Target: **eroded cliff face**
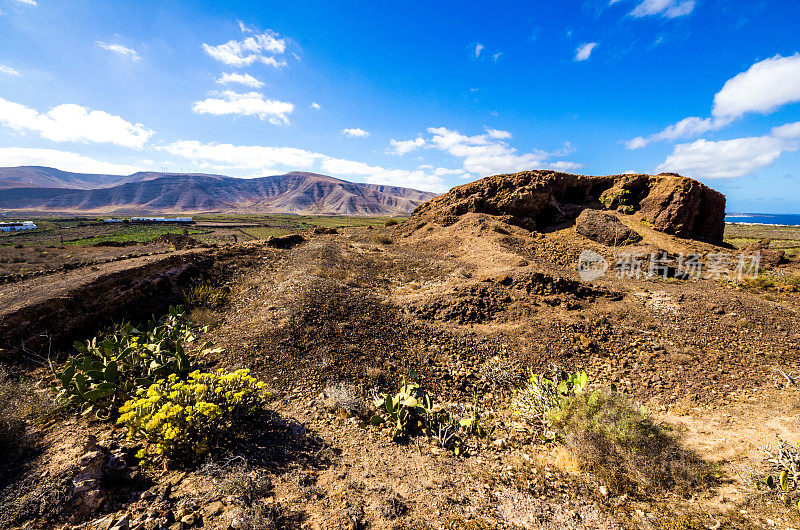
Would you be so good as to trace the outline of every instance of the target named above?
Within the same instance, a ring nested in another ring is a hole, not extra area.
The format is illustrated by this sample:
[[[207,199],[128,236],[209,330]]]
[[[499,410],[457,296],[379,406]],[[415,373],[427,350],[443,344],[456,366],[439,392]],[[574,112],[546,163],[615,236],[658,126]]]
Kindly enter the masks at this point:
[[[724,226],[725,196],[695,180],[674,174],[589,176],[547,171],[529,171],[518,173],[492,176],[454,188],[446,194],[435,198],[416,208],[412,216],[448,223],[453,217],[471,212],[507,216],[507,221],[532,230],[557,225],[576,218],[585,209],[615,209],[627,213],[637,213],[655,229],[681,237],[717,243],[722,242]]]

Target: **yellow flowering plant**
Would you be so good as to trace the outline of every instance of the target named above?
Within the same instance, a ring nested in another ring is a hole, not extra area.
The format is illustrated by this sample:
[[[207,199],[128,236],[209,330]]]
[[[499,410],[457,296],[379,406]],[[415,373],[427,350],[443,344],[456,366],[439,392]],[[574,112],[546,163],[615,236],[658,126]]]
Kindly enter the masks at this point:
[[[144,463],[190,460],[211,450],[252,416],[262,409],[269,396],[265,389],[265,383],[258,381],[245,368],[232,372],[218,371],[202,373],[196,370],[188,375],[188,380],[180,380],[175,373],[155,382],[146,389],[139,390],[135,398],[129,400],[119,410],[120,414],[117,423],[126,427],[128,440],[143,442],[144,446],[137,455]]]

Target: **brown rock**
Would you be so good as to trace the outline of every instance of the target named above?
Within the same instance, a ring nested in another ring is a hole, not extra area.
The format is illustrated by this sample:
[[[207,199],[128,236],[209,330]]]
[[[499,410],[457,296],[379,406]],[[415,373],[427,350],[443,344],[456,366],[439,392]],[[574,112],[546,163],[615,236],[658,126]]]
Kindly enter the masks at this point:
[[[608,246],[614,246],[631,244],[640,241],[642,238],[639,234],[629,228],[621,222],[611,213],[590,209],[585,209],[577,218],[575,223],[576,231],[580,234],[592,240]]]
[[[568,174],[552,171],[538,170],[489,177],[458,187],[417,207],[412,215],[420,221],[432,221],[444,225],[453,223],[458,216],[471,212],[502,216],[517,225],[532,229],[557,225],[577,217],[586,208],[616,208],[629,213],[638,211],[658,230],[682,237],[704,240],[717,243],[723,241],[725,197],[697,181],[674,174],[589,176]]]

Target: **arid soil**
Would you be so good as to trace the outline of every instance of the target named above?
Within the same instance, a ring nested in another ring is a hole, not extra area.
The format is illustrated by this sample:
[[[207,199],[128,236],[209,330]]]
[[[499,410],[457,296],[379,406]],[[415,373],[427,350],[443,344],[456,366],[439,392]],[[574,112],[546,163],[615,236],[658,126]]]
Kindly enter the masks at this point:
[[[223,349],[201,359],[207,367],[248,368],[274,390],[269,414],[247,447],[232,447],[202,467],[186,470],[137,469],[120,431],[108,423],[70,415],[37,428],[38,443],[30,455],[0,470],[0,525],[34,528],[582,528],[800,528],[798,509],[754,486],[749,476],[762,467],[760,447],[781,439],[800,442],[800,390],[776,374],[800,372],[798,293],[788,289],[763,289],[734,278],[618,277],[613,265],[618,253],[735,253],[735,249],[665,234],[637,214],[609,213],[644,238],[624,248],[604,245],[580,235],[570,219],[532,231],[499,214],[466,211],[444,218],[427,210],[396,226],[379,229],[347,228],[333,234],[303,233],[304,242],[283,250],[255,242],[210,250],[189,250],[164,260],[164,270],[173,270],[177,259],[196,259],[197,274],[217,266],[206,278],[230,287],[232,297],[225,308],[201,315],[213,325],[205,337]],[[509,405],[528,368],[543,374],[555,367],[589,373],[589,389],[620,388],[709,466],[710,481],[684,494],[669,489],[629,495],[606,486],[561,445],[541,442],[521,431]],[[343,382],[368,401],[372,390],[392,391],[413,370],[427,390],[450,410],[468,412],[476,403],[492,435],[467,439],[465,455],[456,456],[421,437],[399,445],[362,418],[328,408],[326,390]],[[50,297],[74,296],[102,284],[111,290],[124,272],[108,269],[52,284],[42,278],[0,286],[0,300],[19,313]],[[262,526],[250,526],[243,499],[228,491],[226,479],[237,474],[264,478]],[[598,252],[612,263],[604,277],[582,281],[575,266],[583,249]],[[75,482],[94,469],[100,483],[94,491],[76,493]],[[789,261],[766,272],[776,277],[800,273],[798,263]],[[46,373],[19,357],[17,367],[43,378]],[[149,257],[129,270],[141,274]]]

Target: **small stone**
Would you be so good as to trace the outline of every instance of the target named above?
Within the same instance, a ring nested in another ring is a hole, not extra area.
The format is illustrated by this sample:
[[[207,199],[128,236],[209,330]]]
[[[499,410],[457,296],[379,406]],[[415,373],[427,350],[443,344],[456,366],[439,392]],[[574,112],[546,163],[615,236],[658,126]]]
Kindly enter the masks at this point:
[[[602,485],[599,487],[599,491],[602,496],[608,496],[608,490],[606,486]]]
[[[130,515],[126,513],[121,519],[119,519],[113,527],[112,530],[128,530],[130,525]]]
[[[190,526],[194,525],[196,521],[196,517],[195,514],[191,513],[187,515],[186,515],[179,520],[183,524]]]

